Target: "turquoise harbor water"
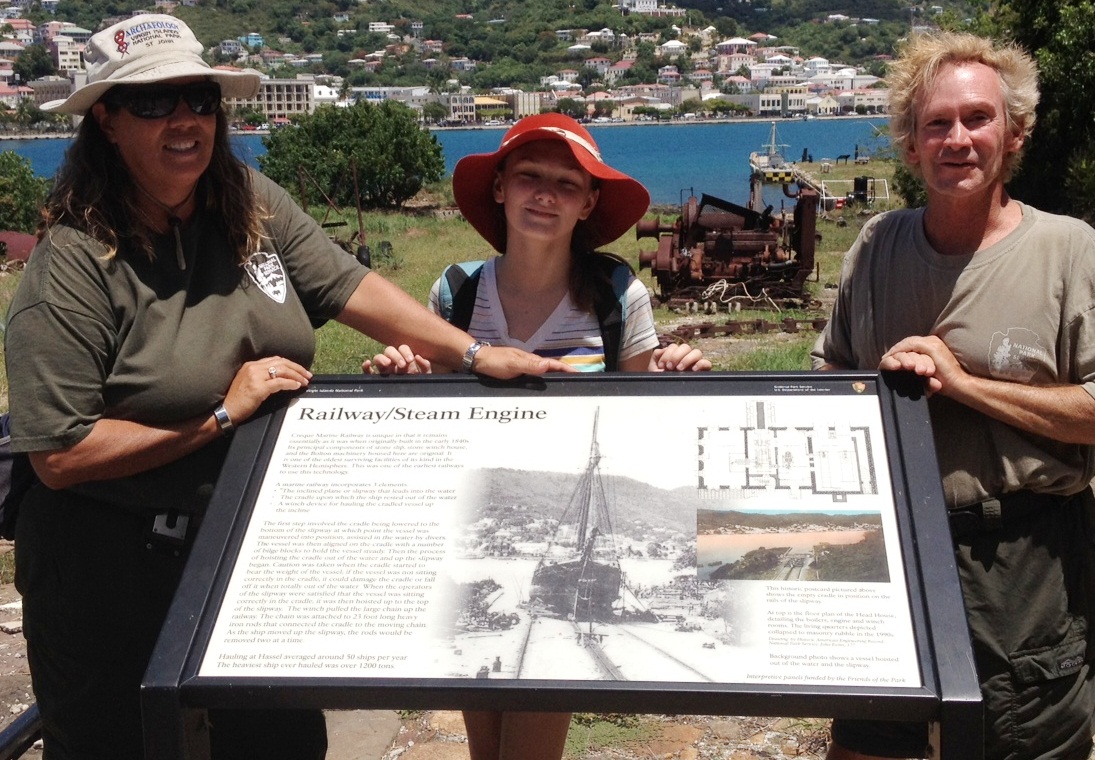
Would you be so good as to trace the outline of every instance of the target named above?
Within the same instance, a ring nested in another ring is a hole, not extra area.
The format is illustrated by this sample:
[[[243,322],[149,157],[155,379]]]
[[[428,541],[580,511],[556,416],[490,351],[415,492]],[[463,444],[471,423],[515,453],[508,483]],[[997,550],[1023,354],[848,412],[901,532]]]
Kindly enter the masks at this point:
[[[679,205],[691,195],[710,194],[741,205],[748,200],[749,155],[769,140],[771,121],[739,121],[677,124],[589,126],[607,163],[637,178],[647,186],[656,205]],[[796,120],[777,121],[778,138],[786,158],[800,161],[804,150],[817,161],[858,152],[875,155],[888,148],[888,138],[879,134],[886,122],[885,117]],[[494,151],[502,139],[503,129],[434,130],[433,134],[442,147],[448,174],[458,161],[464,155]],[[0,140],[0,150],[14,151],[29,159],[37,175],[52,176],[61,162],[69,139]],[[257,157],[265,152],[261,135],[240,134],[232,138],[239,155],[257,167]],[[778,204],[779,198],[767,198],[768,202]]]

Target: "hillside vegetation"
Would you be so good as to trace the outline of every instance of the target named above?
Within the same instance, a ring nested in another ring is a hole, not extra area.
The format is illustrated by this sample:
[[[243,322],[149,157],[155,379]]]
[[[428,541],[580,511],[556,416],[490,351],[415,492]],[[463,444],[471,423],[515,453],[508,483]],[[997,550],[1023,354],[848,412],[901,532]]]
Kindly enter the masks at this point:
[[[188,23],[207,47],[252,33],[261,34],[269,48],[295,54],[322,53],[323,61],[314,65],[310,73],[329,73],[347,77],[350,84],[430,84],[440,89],[450,77],[482,90],[495,86],[538,86],[540,78],[575,63],[566,50],[573,43],[555,34],[564,29],[612,30],[618,35],[658,34],[660,41],[686,36],[681,31],[716,28],[716,40],[762,32],[776,36],[777,43],[798,47],[803,54],[866,67],[879,74],[896,41],[907,34],[911,20],[935,14],[896,0],[866,0],[851,6],[837,0],[758,0],[752,3],[717,3],[712,0],[682,0],[675,5],[689,10],[684,17],[657,17],[623,13],[606,0],[430,0],[421,3],[407,0],[361,3],[350,0],[327,0],[305,3],[295,0],[206,0],[196,7],[179,7],[173,12]],[[347,61],[385,47],[391,42],[385,35],[368,32],[368,23],[376,21],[391,23],[400,37],[442,41],[444,58],[468,57],[480,65],[475,72],[457,72],[443,68],[428,70],[420,61],[429,54],[418,54],[412,47],[387,60],[375,73],[349,69]],[[138,0],[60,0],[55,16],[97,30],[104,19],[148,6]],[[662,62],[654,58],[652,45],[640,49],[635,81],[641,81]],[[595,44],[591,53],[617,60],[624,54],[622,47]],[[826,22],[832,14],[868,19],[868,23]],[[275,73],[291,77],[308,70],[293,69]],[[413,33],[410,22],[422,22],[421,32]],[[955,14],[967,10],[958,3]]]

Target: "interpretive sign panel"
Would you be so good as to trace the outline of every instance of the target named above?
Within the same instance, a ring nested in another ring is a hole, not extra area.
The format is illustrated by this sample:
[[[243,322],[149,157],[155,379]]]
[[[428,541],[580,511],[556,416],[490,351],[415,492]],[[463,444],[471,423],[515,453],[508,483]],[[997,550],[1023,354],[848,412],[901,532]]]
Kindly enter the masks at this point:
[[[656,418],[673,422],[655,429],[640,397],[394,398],[300,397],[288,406],[199,676],[387,676],[399,678],[513,678],[790,684],[816,683],[920,685],[880,405],[864,383],[818,402],[814,395],[780,386],[763,396],[658,398]]]
[[[171,617],[193,633],[162,645],[146,680],[146,713],[213,706],[448,707],[888,717],[946,722],[949,683],[960,714],[979,724],[979,704],[923,399],[893,378],[861,373],[789,373],[781,375],[628,376],[566,377],[491,385],[469,378],[335,378],[323,380],[238,434]]]

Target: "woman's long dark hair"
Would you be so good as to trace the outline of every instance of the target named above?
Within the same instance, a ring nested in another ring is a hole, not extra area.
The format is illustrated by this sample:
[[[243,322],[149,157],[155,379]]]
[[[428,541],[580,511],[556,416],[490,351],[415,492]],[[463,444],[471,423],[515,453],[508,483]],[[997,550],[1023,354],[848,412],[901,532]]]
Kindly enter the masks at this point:
[[[52,225],[63,224],[78,229],[107,247],[106,258],[112,258],[123,245],[154,259],[153,238],[157,233],[140,202],[140,193],[114,145],[109,142],[90,111],[83,120],[43,208],[39,236],[44,236]],[[220,218],[230,245],[241,262],[260,247],[265,211],[254,197],[248,168],[232,153],[228,138],[227,120],[222,110],[216,113],[216,132],[210,165],[199,180],[198,196],[205,209]]]

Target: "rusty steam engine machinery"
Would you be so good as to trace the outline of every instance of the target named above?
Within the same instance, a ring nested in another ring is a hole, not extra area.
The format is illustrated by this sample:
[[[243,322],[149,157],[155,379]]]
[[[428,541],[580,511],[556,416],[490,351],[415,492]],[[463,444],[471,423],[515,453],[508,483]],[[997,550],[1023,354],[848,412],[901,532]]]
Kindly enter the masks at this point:
[[[772,215],[772,205],[759,212],[703,193],[699,201],[693,196],[684,204],[681,215],[672,226],[663,225],[660,218],[639,221],[636,230],[638,239],[649,237],[658,239],[657,250],[640,252],[640,269],[650,268],[658,286],[658,298],[672,307],[689,307],[708,311],[747,308],[806,308],[809,300],[804,284],[815,268],[816,225],[818,193],[810,188],[791,189],[784,185],[784,194],[797,200],[792,214]]]

